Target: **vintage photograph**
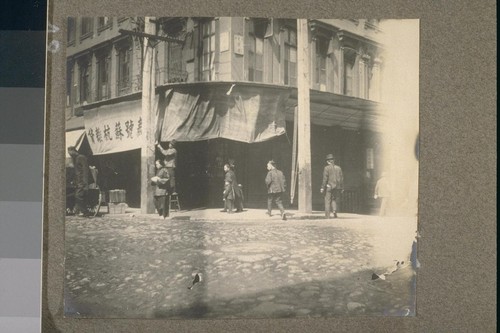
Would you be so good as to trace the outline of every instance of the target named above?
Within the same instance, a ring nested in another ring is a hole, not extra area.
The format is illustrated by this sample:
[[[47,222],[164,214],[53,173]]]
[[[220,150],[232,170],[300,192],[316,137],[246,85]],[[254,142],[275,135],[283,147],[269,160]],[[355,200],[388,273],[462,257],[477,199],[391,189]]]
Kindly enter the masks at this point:
[[[65,28],[66,77],[59,80],[66,88],[66,100],[60,102],[65,114],[66,179],[64,316],[74,318],[221,319],[359,316],[415,316],[417,279],[419,134],[419,20],[369,19],[318,19],[234,17],[68,17]]]

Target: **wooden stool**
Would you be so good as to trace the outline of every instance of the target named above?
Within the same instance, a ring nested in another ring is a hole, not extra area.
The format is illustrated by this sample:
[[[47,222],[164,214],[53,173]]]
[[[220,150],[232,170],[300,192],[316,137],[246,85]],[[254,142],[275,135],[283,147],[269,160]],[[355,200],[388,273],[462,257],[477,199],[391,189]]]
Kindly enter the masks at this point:
[[[180,211],[181,209],[177,193],[173,193],[170,198],[169,205],[169,209],[171,212],[173,204],[175,204],[175,207],[174,205],[176,211]]]

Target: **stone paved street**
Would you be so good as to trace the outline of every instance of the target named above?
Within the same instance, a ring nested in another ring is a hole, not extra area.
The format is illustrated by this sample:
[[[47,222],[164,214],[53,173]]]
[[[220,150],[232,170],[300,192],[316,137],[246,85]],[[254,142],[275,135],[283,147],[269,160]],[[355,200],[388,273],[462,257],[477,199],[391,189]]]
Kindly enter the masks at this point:
[[[255,210],[229,215],[213,211],[173,213],[171,219],[164,220],[152,215],[124,214],[90,218],[67,217],[66,225],[65,296],[65,316],[78,317],[162,318],[266,318],[306,316],[314,317],[352,315],[414,315],[415,304],[414,295],[415,273],[409,261],[416,230],[416,218],[379,217],[342,214],[339,219],[327,220],[291,213],[288,221],[280,221],[279,216],[264,219],[264,211]],[[202,280],[189,289],[195,273],[201,274]],[[380,274],[392,271],[383,279],[372,280],[372,273]]]

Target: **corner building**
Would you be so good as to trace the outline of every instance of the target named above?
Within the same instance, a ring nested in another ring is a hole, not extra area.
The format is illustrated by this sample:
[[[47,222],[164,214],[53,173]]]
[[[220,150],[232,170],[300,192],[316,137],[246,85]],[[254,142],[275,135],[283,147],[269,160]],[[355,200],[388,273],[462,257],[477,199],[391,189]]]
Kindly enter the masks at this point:
[[[147,129],[165,146],[172,138],[178,141],[177,188],[183,208],[222,207],[223,165],[230,159],[236,160],[237,181],[243,185],[246,207],[264,208],[266,200],[265,178],[267,161],[273,158],[286,176],[289,190],[291,182],[295,140],[294,119],[298,96],[297,83],[297,20],[234,17],[178,18],[155,18],[158,38],[154,40],[155,52],[155,100],[152,112],[153,123],[148,129],[142,124],[141,106],[143,39],[133,33],[144,31],[144,18],[79,17],[67,19],[67,60],[66,145],[76,145],[90,156],[90,162],[98,168],[106,189],[126,189],[129,207],[139,207],[141,200],[141,139]],[[323,199],[320,190],[325,155],[333,152],[344,172],[345,191],[341,206],[342,212],[369,213],[375,205],[372,199],[374,185],[383,168],[383,139],[382,124],[384,117],[380,103],[384,61],[379,20],[308,20],[309,26],[312,193],[313,209],[322,209]],[[297,207],[297,194],[292,204],[287,200],[289,207]]]

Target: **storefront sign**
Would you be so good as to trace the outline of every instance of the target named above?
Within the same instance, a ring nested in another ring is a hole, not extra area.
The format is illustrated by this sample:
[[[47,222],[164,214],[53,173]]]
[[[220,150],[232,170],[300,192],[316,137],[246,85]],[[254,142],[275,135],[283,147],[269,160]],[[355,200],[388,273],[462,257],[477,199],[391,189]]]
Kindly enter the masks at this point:
[[[240,55],[244,55],[244,43],[243,36],[241,35],[235,34],[234,37],[234,53]]]
[[[96,155],[126,151],[140,148],[144,129],[141,114],[141,100],[138,101],[124,102],[112,105],[102,106],[92,110],[84,111],[85,132],[93,154]]]

